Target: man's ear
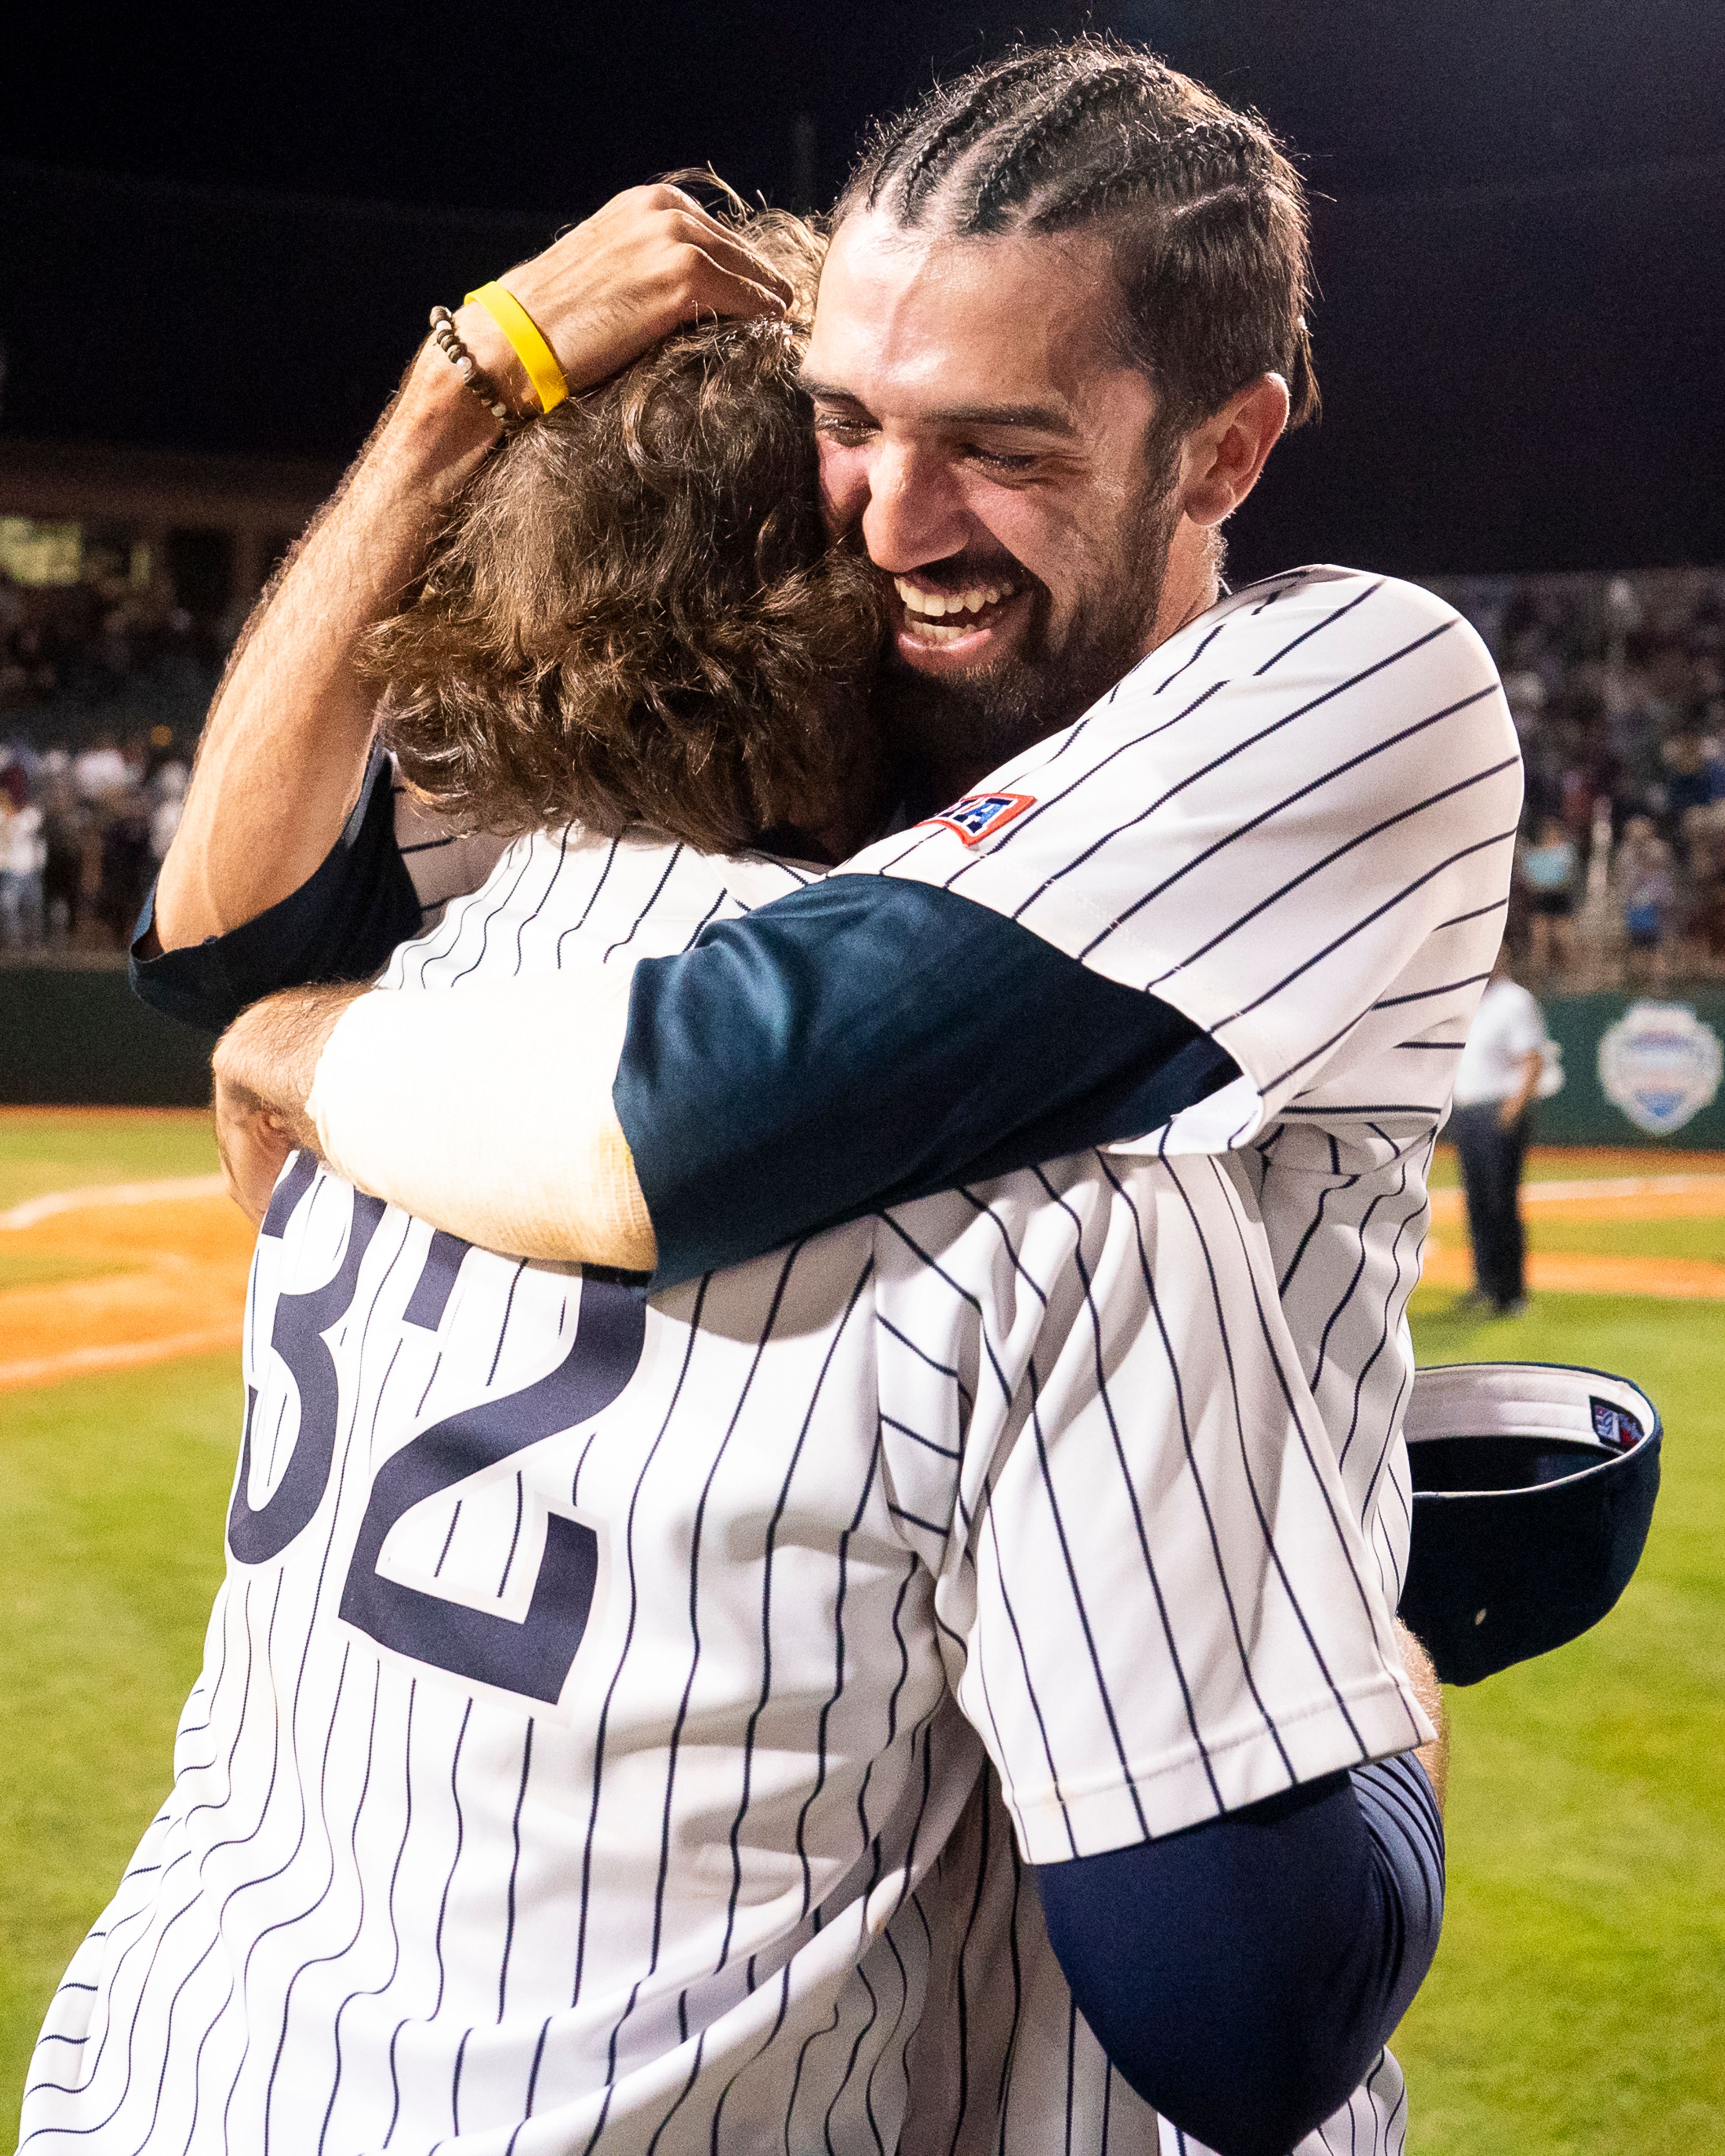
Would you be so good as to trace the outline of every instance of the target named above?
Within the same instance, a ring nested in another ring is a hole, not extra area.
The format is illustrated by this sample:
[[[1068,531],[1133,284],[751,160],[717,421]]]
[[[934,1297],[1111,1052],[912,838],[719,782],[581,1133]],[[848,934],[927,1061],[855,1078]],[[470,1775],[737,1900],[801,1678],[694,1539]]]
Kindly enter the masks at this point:
[[[1270,453],[1286,427],[1290,408],[1289,387],[1280,375],[1269,372],[1237,392],[1219,412],[1192,430],[1183,445],[1180,502],[1183,514],[1195,524],[1212,527],[1222,522],[1250,493]]]

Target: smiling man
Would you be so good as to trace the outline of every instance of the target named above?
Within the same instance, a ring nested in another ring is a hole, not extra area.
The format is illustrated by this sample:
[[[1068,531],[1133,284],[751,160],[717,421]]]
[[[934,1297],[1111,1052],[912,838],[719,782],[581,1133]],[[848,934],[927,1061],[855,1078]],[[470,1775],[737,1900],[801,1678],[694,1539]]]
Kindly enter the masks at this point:
[[[834,525],[859,532],[872,561],[891,573],[897,613],[887,682],[899,743],[923,757],[931,792],[942,800],[1106,693],[1153,643],[1178,508],[1181,437],[1140,366],[1107,363],[1113,248],[1107,234],[1086,232],[1060,244],[1060,301],[1051,309],[1050,244],[1006,234],[963,248],[864,208],[839,223],[823,275],[823,305],[804,372],[821,449],[823,480]],[[1287,408],[1278,382],[1230,417],[1246,457],[1274,439]],[[1214,595],[1211,549],[1199,545],[1169,599],[1175,618],[1199,610]]]
[[[1399,1431],[1413,1369],[1404,1315],[1425,1222],[1425,1171],[1466,1027],[1499,937],[1520,790],[1514,738],[1489,660],[1464,624],[1427,593],[1343,570],[1301,571],[1223,597],[1217,536],[1289,420],[1310,412],[1304,212],[1296,177],[1262,129],[1141,54],[1089,42],[981,69],[883,130],[839,206],[806,367],[831,526],[891,579],[894,632],[878,703],[887,783],[851,820],[890,833],[831,877],[639,965],[624,998],[591,967],[441,997],[310,989],[263,1005],[233,1030],[218,1056],[236,1173],[259,1210],[288,1136],[307,1138],[361,1186],[489,1248],[649,1270],[660,1291],[879,1208],[1097,1145],[1213,1163],[1260,1230],[1297,1360],[1274,1383],[1311,1401],[1389,1607],[1406,1562],[1407,1470]],[[455,845],[399,839],[382,775],[364,780],[375,719],[359,646],[410,587],[441,514],[497,430],[437,350],[427,348],[373,446],[264,606],[225,684],[142,954],[142,985],[164,1007],[213,1022],[285,982],[363,978],[456,882],[432,880]],[[601,380],[680,319],[774,305],[770,273],[684,196],[664,188],[626,196],[507,280],[578,390]],[[1137,1897],[1131,1840],[1040,1881],[1062,1953],[1125,1908],[1146,1938],[1170,1900]],[[1076,1956],[1067,1972],[1110,2051],[1147,2088],[1142,1969]],[[455,318],[504,405],[530,417],[534,387],[482,307]],[[1228,1328],[1260,1329],[1263,1308],[1241,1303],[1182,1382],[1206,1399],[1232,1383]],[[1294,2110],[1230,2118],[1214,2112],[1240,2148],[1285,2145]],[[1404,2001],[1400,1956],[1360,2023],[1382,2037]],[[1389,2139],[1399,2107],[1391,2070],[1366,2105]],[[1281,1964],[1233,1936],[1234,1968]]]

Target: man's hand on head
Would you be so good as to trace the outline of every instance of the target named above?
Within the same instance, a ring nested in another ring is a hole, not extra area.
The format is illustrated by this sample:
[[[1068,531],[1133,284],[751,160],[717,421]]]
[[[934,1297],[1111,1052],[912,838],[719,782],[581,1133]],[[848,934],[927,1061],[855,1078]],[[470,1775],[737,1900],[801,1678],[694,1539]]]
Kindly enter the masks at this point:
[[[677,328],[706,317],[749,319],[782,313],[791,291],[783,276],[681,187],[662,182],[624,190],[531,259],[506,271],[498,280],[521,304],[551,347],[574,393],[603,382]],[[531,417],[538,403],[521,365],[483,306],[469,302],[455,316],[461,334],[520,412]]]
[[[361,983],[290,990],[264,999],[244,1012],[219,1040],[213,1056],[215,1114],[218,1148],[229,1194],[254,1222],[261,1222],[282,1166],[294,1149],[317,1150],[317,1136],[307,1107],[319,1059],[339,1018],[367,987]]]
[[[496,444],[501,429],[434,341],[426,339],[365,451],[270,584],[234,653],[207,721],[182,821],[162,866],[146,958],[196,946],[252,921],[304,886],[331,851],[359,794],[375,731],[377,685],[359,661],[364,641],[378,622],[396,613],[424,572],[428,550],[457,496]],[[497,280],[534,319],[576,394],[603,381],[685,321],[779,315],[791,295],[786,280],[683,189],[665,183],[626,190],[533,259],[506,270]],[[520,418],[538,413],[538,396],[501,329],[482,304],[466,302],[454,317],[470,352]]]

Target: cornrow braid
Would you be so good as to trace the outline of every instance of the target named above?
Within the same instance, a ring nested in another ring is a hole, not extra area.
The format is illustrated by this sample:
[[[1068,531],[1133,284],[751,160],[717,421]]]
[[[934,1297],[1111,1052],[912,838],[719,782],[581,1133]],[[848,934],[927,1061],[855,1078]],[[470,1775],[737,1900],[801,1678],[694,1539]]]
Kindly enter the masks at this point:
[[[1183,178],[1194,195],[1208,192],[1229,183],[1248,184],[1254,177],[1268,177],[1274,151],[1259,131],[1232,115],[1199,121],[1182,136],[1175,146],[1177,178]]]
[[[1009,229],[1012,208],[1022,206],[1042,169],[1057,163],[1073,140],[1096,126],[1106,109],[1142,95],[1142,84],[1136,70],[1117,66],[1075,76],[993,145],[993,162],[978,164],[968,177],[970,212],[965,219],[966,229],[978,233]]]
[[[834,211],[834,224],[863,209],[958,239],[1068,232],[1094,225],[1110,239],[1122,295],[1122,352],[1152,377],[1172,422],[1187,426],[1220,408],[1238,388],[1270,371],[1288,381],[1293,425],[1315,415],[1318,401],[1306,319],[1312,293],[1305,193],[1297,172],[1269,129],[1254,115],[1236,110],[1151,54],[1111,36],[1091,36],[1016,51],[928,93],[915,108],[876,131]]]
[[[970,78],[947,103],[947,108],[931,125],[923,107],[914,108],[877,147],[865,196],[870,208],[875,207],[889,181],[892,182],[901,222],[913,222],[930,186],[957,151],[1008,112],[1018,78],[1039,71],[1041,55],[1033,51],[1001,63],[997,69]]]

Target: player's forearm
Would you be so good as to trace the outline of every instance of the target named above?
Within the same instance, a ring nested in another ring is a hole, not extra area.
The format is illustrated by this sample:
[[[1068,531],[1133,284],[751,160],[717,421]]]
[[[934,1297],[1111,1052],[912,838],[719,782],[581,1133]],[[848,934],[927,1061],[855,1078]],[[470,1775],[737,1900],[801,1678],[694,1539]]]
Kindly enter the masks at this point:
[[[250,921],[302,886],[330,852],[357,796],[371,742],[376,693],[356,663],[365,633],[398,608],[424,566],[429,542],[451,499],[496,438],[497,430],[434,346],[416,358],[392,408],[355,467],[259,604],[235,653],[210,714],[183,817],[160,875],[154,924],[163,950],[189,946]]]
[[[467,1240],[520,1255],[655,1270],[667,1286],[879,1207],[1151,1129],[1235,1075],[1226,1055],[1169,1006],[1097,975],[993,911],[926,887],[858,876],[832,880],[711,929],[682,957],[643,961],[629,985],[612,969],[587,968],[595,1000],[574,974],[501,979],[475,993],[366,998],[318,1071],[319,1128],[349,1180]]]
[[[158,885],[154,934],[168,951],[249,922],[300,887],[329,853],[358,793],[372,731],[373,694],[355,663],[365,632],[398,608],[422,568],[439,518],[496,437],[498,429],[434,346],[426,346],[367,451],[255,614],[216,700],[182,820]],[[608,377],[681,322],[711,315],[751,316],[780,312],[788,289],[783,280],[680,190],[663,185],[628,191],[506,277],[576,392]],[[487,307],[470,301],[454,317],[462,341],[506,406],[524,418],[542,408],[524,366]]]
[[[215,1054],[218,1122],[239,1132],[262,1118],[361,1188],[480,1246],[543,1260],[594,1262],[650,1272],[656,1259],[653,1231],[609,1092],[627,1022],[629,976],[625,968],[583,966],[542,982],[531,1003],[509,981],[465,987],[455,1001],[444,991],[367,994],[348,988],[294,989],[253,1006],[225,1034]],[[227,1162],[238,1199],[255,1218],[268,1191],[247,1190],[231,1157]]]

